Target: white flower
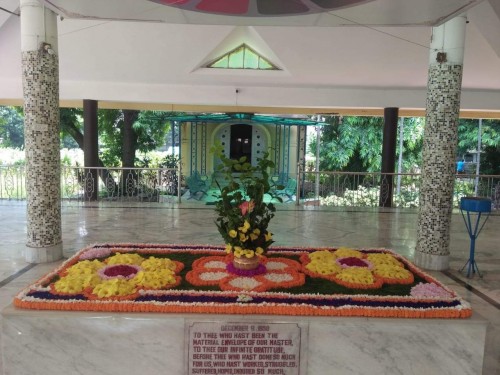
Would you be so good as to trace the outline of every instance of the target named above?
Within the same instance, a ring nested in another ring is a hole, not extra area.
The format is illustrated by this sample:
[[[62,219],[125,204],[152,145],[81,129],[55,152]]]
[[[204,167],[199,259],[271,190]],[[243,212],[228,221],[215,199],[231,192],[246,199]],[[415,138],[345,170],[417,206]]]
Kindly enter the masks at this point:
[[[253,300],[253,298],[251,296],[243,294],[239,294],[237,298],[237,302],[249,302]]]

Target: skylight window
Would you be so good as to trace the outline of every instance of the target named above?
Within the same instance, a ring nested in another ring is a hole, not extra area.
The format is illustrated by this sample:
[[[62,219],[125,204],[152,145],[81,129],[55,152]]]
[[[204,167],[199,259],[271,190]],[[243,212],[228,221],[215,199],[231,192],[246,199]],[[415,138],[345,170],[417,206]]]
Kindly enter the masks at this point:
[[[207,65],[206,68],[225,69],[242,69],[265,70],[281,70],[267,59],[260,55],[246,44],[241,44],[241,45],[230,51]]]

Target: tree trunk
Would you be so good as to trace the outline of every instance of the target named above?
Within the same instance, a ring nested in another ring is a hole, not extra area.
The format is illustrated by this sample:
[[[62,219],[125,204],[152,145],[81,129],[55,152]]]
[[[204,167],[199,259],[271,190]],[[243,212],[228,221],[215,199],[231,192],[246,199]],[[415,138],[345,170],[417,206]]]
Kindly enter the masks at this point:
[[[64,125],[69,134],[70,134],[78,145],[82,151],[84,148],[84,138],[83,134],[74,124],[70,122],[66,122]],[[114,180],[111,174],[108,169],[100,169],[98,173],[102,181],[109,191],[111,189],[116,192],[118,191],[118,185],[114,182],[114,187],[110,187],[110,181],[114,181]],[[103,163],[99,157],[98,166],[101,168],[105,168]]]
[[[137,141],[138,137],[133,128],[133,125],[138,118],[139,111],[133,110],[123,110],[124,119],[123,124],[122,163],[122,168],[133,168],[135,164],[135,154],[137,146]],[[132,170],[128,170],[124,169],[122,173],[121,186],[123,195],[127,195],[129,196],[137,194],[137,187],[138,183],[137,174]]]
[[[126,168],[129,167],[134,167],[135,161],[135,154],[137,146],[137,141],[138,137],[133,128],[133,125],[138,118],[139,111],[133,110],[123,110],[124,117],[123,130],[122,160],[122,167]]]

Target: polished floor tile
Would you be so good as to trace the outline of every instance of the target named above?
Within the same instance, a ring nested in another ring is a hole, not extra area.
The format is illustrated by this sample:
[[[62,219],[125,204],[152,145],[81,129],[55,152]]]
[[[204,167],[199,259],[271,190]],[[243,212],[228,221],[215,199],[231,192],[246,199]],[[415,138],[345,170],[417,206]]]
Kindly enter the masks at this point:
[[[62,208],[64,253],[67,258],[83,247],[96,243],[110,242],[129,243],[180,243],[223,244],[214,224],[215,214],[212,206],[201,205],[197,202],[186,202],[181,204],[106,203],[64,203]],[[269,228],[275,233],[276,245],[309,246],[313,247],[330,246],[347,246],[359,248],[389,248],[412,260],[414,255],[416,235],[417,210],[365,209],[332,209],[288,205],[280,206]],[[429,272],[445,284],[453,288],[472,304],[474,314],[487,320],[490,326],[487,336],[483,375],[500,374],[500,253],[498,245],[500,241],[500,216],[491,216],[483,229],[476,243],[476,259],[482,275],[466,278],[463,272],[458,271],[468,259],[470,242],[461,216],[457,211],[452,218],[450,245],[450,269],[445,272]],[[23,253],[26,240],[26,207],[24,202],[10,201],[0,201],[0,298],[0,308],[10,304],[15,293],[52,269],[59,263],[31,265],[24,261]]]

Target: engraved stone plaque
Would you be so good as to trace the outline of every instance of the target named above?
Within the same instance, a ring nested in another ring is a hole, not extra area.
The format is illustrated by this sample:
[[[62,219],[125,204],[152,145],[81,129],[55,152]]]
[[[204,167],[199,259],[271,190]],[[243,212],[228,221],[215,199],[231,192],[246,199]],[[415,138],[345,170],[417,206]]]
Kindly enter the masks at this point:
[[[192,321],[186,323],[187,375],[203,374],[223,374],[234,375],[238,374],[287,375],[299,375],[306,372],[301,371],[301,344],[304,328],[295,323],[225,322],[198,322]]]

